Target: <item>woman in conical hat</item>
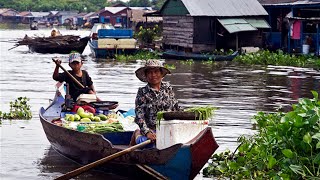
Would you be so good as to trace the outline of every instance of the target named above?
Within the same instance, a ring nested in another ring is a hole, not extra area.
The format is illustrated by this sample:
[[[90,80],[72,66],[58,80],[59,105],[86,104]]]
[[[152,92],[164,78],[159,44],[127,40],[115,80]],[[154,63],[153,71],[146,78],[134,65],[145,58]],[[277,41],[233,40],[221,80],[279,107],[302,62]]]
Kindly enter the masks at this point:
[[[163,111],[177,111],[180,109],[178,105],[178,101],[176,100],[174,92],[171,86],[168,82],[163,82],[162,79],[168,74],[170,74],[170,71],[164,67],[160,60],[151,59],[146,62],[145,66],[141,67],[135,71],[137,78],[143,82],[147,82],[147,85],[138,89],[138,90],[135,102],[135,112],[136,114],[135,121],[138,125],[140,129],[135,131],[134,135],[131,140],[131,145],[137,144],[150,139],[154,142],[156,139],[156,132],[155,134],[156,126],[156,117],[158,112]]]

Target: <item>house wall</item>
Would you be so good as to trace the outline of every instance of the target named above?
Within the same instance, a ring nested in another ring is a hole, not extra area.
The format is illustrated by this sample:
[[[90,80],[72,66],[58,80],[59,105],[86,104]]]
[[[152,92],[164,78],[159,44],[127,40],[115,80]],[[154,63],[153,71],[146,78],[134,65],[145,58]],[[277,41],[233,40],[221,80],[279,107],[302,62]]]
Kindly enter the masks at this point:
[[[188,16],[163,16],[163,38],[164,46],[171,45],[178,46],[186,48],[192,48],[193,46],[194,26],[194,20],[192,17]]]
[[[188,11],[182,2],[180,1],[182,0],[169,0],[168,2],[164,4],[164,7],[162,7],[162,15],[185,15],[190,13]]]
[[[194,17],[194,28],[193,47],[193,52],[209,51],[213,51],[216,47],[216,40],[215,42],[216,34],[216,30],[215,26],[216,19],[213,17]]]
[[[262,30],[257,30],[259,31],[253,31],[243,32],[239,33],[239,46],[242,47],[252,47],[250,46],[256,47],[260,47],[260,49],[263,45],[263,40],[262,35],[263,37]]]
[[[127,9],[124,9],[124,10],[117,12],[119,13],[114,14],[108,11],[101,12],[99,15],[99,17],[104,17],[105,21],[105,23],[112,23],[110,24],[115,25],[117,22],[117,17],[121,18],[121,23],[123,27],[126,27],[127,26]],[[106,18],[109,17],[110,17],[110,21],[108,22],[106,22]],[[122,14],[125,14],[126,16],[122,16]]]

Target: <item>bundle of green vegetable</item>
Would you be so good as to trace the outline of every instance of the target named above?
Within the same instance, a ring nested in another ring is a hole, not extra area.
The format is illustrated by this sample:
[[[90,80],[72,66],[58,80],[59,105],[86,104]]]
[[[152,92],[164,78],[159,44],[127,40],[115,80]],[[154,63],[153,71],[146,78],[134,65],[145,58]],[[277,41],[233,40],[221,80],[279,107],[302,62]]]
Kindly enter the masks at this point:
[[[123,132],[124,130],[122,124],[119,122],[115,122],[111,123],[105,123],[87,124],[80,124],[85,127],[84,132],[99,134],[101,134],[111,132]]]
[[[214,114],[214,111],[218,109],[218,108],[210,106],[207,106],[203,107],[193,107],[185,109],[186,112],[194,112],[196,116],[200,120],[207,120],[211,118]]]
[[[180,114],[184,112],[186,113],[190,112],[194,113],[195,119],[193,120],[207,120],[211,118],[214,114],[214,111],[218,109],[218,108],[210,106],[206,106],[202,107],[203,106],[199,106],[198,107],[194,107],[186,108],[184,111],[172,112],[169,113],[173,113]],[[164,113],[168,113],[168,112],[162,111],[157,113],[157,120],[159,121],[163,119],[164,119]]]

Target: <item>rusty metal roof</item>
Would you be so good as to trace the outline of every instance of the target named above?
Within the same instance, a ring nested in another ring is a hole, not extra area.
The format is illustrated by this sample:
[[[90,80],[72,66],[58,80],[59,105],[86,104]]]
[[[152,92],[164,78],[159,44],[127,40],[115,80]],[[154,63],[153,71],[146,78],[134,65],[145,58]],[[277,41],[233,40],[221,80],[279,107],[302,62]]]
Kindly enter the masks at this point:
[[[191,16],[216,16],[220,17],[251,16],[255,16],[268,15],[268,14],[261,4],[256,0],[181,0],[189,12]]]

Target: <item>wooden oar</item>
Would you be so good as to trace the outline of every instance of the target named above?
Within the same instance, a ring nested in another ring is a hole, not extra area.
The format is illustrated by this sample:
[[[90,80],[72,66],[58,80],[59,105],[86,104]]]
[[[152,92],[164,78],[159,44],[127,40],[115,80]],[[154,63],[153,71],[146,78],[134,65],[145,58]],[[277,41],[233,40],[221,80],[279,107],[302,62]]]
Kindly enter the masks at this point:
[[[61,64],[56,64],[65,72],[66,72],[69,77],[72,78],[73,81],[78,84],[81,88],[85,88],[77,79],[64,68]],[[54,62],[58,59],[53,58],[52,59]]]
[[[151,140],[148,140],[144,142],[130,147],[124,150],[120,151],[116,153],[101,159],[91,163],[79,168],[69,172],[55,179],[56,180],[67,180],[76,176],[91,169],[100,165],[108,161],[131,152],[132,151],[137,149],[143,147],[152,142]]]
[[[164,176],[155,170],[150,167],[146,165],[138,164],[136,164],[136,166],[145,172],[152,176],[156,179],[161,180],[168,180],[168,178]]]

